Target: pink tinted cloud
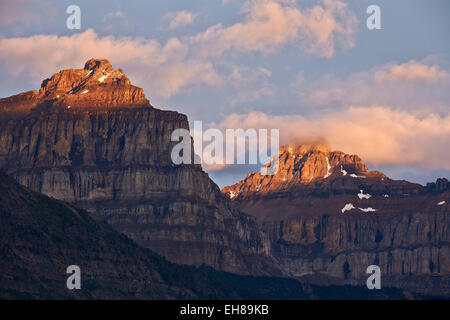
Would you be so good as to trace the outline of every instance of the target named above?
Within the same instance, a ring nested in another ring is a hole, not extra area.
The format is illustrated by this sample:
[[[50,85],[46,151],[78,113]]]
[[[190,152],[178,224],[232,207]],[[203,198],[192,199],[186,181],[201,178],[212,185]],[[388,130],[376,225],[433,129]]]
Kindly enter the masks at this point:
[[[354,45],[354,35],[357,20],[355,16],[342,1],[321,0],[321,4],[302,10],[298,8],[294,1],[258,0],[256,1],[247,1],[243,8],[245,15],[244,21],[225,27],[220,24],[215,25],[193,37],[193,42],[200,47],[200,54],[207,56],[217,56],[229,51],[248,52],[255,51],[270,53],[286,44],[294,44],[298,45],[307,51],[325,58],[329,58],[333,56],[337,47],[349,48]]]
[[[377,82],[392,81],[418,81],[435,82],[442,79],[449,77],[449,73],[445,70],[441,70],[438,65],[429,65],[411,60],[410,62],[390,66],[387,70],[383,70],[379,71],[375,74],[375,78]]]
[[[243,21],[227,27],[220,25],[213,26],[200,33],[179,38],[171,38],[164,43],[151,39],[126,37],[100,36],[91,29],[71,36],[41,35],[19,38],[0,38],[0,63],[4,66],[0,80],[2,84],[20,79],[31,81],[36,85],[43,79],[60,69],[80,67],[87,59],[94,57],[109,59],[112,63],[123,68],[137,85],[143,86],[153,97],[164,100],[186,88],[199,85],[215,86],[224,82],[215,69],[214,64],[223,64],[223,54],[227,52],[236,53],[247,53],[253,51],[268,53],[287,44],[295,44],[308,52],[327,58],[331,57],[338,46],[349,47],[353,45],[353,35],[356,19],[341,1],[321,0],[320,4],[303,10],[299,9],[294,1],[276,0],[256,0],[245,2],[243,9],[245,16]],[[242,101],[258,99],[272,94],[270,85],[264,85],[262,89],[249,94],[240,94],[236,99]],[[183,14],[180,19],[178,14],[173,17],[180,23],[190,22],[189,15]],[[7,4],[13,7],[15,3],[7,0]]]
[[[297,90],[301,105],[310,107],[314,109],[329,109],[334,110],[347,108],[351,106],[362,106],[370,104],[384,105],[411,110],[420,110],[424,112],[435,112],[448,113],[450,97],[450,79],[449,72],[443,67],[447,63],[443,61],[429,63],[434,57],[429,57],[419,62],[412,60],[402,64],[390,63],[367,70],[356,72],[344,78],[338,78],[332,75],[325,75],[313,81],[308,81],[300,74],[293,88]]]
[[[91,28],[86,31],[70,36],[40,35],[23,38],[12,38],[0,39],[0,61],[4,66],[2,81],[8,81],[20,77],[37,83],[57,71],[68,68],[81,68],[84,62],[93,57],[109,59],[112,64],[123,69],[129,76],[132,82],[142,86],[146,89],[155,97],[166,98],[186,87],[197,84],[215,85],[221,81],[211,63],[207,61],[201,61],[188,56],[188,47],[176,38],[169,39],[166,43],[162,44],[155,40],[137,38],[106,36],[100,37]]]
[[[432,168],[441,168],[450,169],[450,115],[442,116],[435,114],[429,114],[425,116],[414,115],[412,113],[381,106],[350,108],[344,111],[308,118],[298,115],[273,116],[259,112],[253,112],[246,114],[233,114],[228,116],[219,124],[219,128],[271,128],[280,129],[280,143],[285,144],[295,141],[312,141],[320,139],[324,139],[329,142],[332,148],[353,154],[357,154],[367,161],[375,165],[414,165]]]

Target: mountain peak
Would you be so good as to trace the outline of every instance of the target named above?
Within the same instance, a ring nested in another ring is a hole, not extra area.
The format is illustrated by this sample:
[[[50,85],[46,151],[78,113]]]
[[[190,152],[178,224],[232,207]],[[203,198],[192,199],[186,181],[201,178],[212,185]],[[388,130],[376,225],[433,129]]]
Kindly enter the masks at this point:
[[[337,176],[347,176],[345,175],[364,177],[371,175],[365,163],[359,156],[346,154],[340,151],[332,151],[330,145],[325,141],[318,141],[311,143],[291,144],[280,147],[279,151],[278,170],[275,175],[283,181],[289,180],[295,183],[309,183],[314,181],[323,180]],[[270,165],[266,163],[266,168]]]
[[[107,59],[98,59],[92,58],[86,62],[84,68],[84,70],[92,70],[96,68],[102,68],[100,67],[108,68],[112,68],[111,64],[110,63]]]
[[[107,59],[90,59],[85,64],[84,69],[67,69],[54,74],[49,78],[44,80],[41,85],[40,94],[54,99],[58,99],[66,95],[87,94],[90,92],[112,86],[116,88],[130,86],[131,84],[129,80],[121,69],[115,70],[111,65]]]
[[[265,175],[258,173],[251,173],[243,180],[231,186],[223,188],[222,192],[233,198],[244,192],[245,193],[260,192],[264,193],[289,189],[293,188],[313,186],[318,183],[325,184],[330,183],[337,179],[346,179],[359,180],[368,178],[371,179],[381,180],[387,178],[383,173],[376,171],[369,171],[365,163],[359,156],[346,154],[340,151],[332,151],[331,147],[324,140],[312,143],[296,143],[280,146],[278,154],[278,161],[275,163],[270,162],[264,166],[263,171],[270,172],[269,167],[273,166],[278,169],[274,175]]]
[[[279,150],[285,150],[290,148],[294,150],[299,153],[306,153],[316,151],[327,152],[331,152],[331,147],[327,140],[321,139],[317,139],[315,140],[297,140],[290,143],[286,145],[281,146]]]
[[[282,153],[287,151],[291,153],[299,155],[311,152],[322,152],[327,153],[331,152],[331,147],[327,141],[322,139],[310,141],[295,141],[287,145],[280,146],[279,153]]]
[[[108,60],[104,59],[92,59],[86,62],[83,69],[70,69],[62,70],[48,78],[42,81],[41,87],[39,91],[31,91],[3,99],[0,99],[0,110],[7,111],[28,111],[42,104],[70,109],[73,108],[85,108],[143,106],[150,106],[149,102],[146,98],[142,89],[132,85],[130,81],[121,69],[114,69]]]

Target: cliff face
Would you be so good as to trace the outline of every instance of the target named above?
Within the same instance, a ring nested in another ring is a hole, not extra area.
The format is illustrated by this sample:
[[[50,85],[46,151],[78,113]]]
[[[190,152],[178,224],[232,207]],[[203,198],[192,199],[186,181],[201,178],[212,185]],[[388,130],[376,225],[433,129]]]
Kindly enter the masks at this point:
[[[143,246],[151,248],[174,262],[190,264],[205,263],[223,270],[245,273],[277,273],[267,255],[262,238],[254,221],[247,216],[231,209],[219,189],[202,170],[199,165],[174,165],[170,158],[172,148],[177,142],[171,142],[171,133],[178,128],[188,129],[188,122],[185,115],[153,108],[143,96],[137,100],[129,92],[143,90],[132,86],[122,72],[113,70],[106,60],[89,60],[83,70],[63,71],[44,81],[37,100],[20,102],[21,96],[1,99],[0,106],[15,109],[9,103],[14,100],[19,107],[27,103],[36,107],[10,116],[11,112],[3,112],[0,129],[0,167],[22,184],[31,189],[76,205],[102,217],[118,230],[126,234]],[[83,94],[85,89],[92,93],[93,102]],[[86,83],[83,77],[92,77]],[[72,108],[64,107],[70,103]]]
[[[238,209],[251,215],[259,221],[271,244],[271,253],[285,274],[320,283],[364,283],[366,268],[373,264],[380,266],[384,283],[418,291],[448,295],[450,291],[450,228],[449,209],[450,191],[448,179],[441,179],[424,187],[404,181],[393,181],[380,172],[370,172],[359,156],[349,155],[321,146],[302,145],[280,147],[279,170],[275,175],[250,174],[243,180],[222,190]]]
[[[143,188],[152,188],[152,184],[140,180],[139,173],[145,172],[143,165],[148,170],[154,167],[164,167],[171,166],[170,149],[173,144],[169,139],[173,129],[187,127],[187,120],[185,116],[174,112],[166,112],[147,107],[130,109],[122,108],[113,110],[108,108],[90,109],[54,110],[50,112],[31,114],[23,118],[2,122],[0,141],[0,165],[9,172],[14,174],[21,183],[59,199],[75,202],[86,200],[120,200],[125,198],[138,199],[146,192]],[[118,170],[128,170],[128,176],[124,180],[113,173]],[[201,171],[200,168],[192,167],[192,170]]]
[[[366,271],[368,266],[374,264],[380,266],[384,285],[406,288],[418,292],[448,296],[450,288],[450,238],[448,209],[440,208],[433,213],[413,212],[400,213],[397,215],[387,216],[353,214],[341,216],[323,214],[315,216],[301,217],[280,222],[265,222],[264,226],[272,244],[272,254],[280,264],[285,274],[318,283],[341,283],[363,284],[367,278]]]

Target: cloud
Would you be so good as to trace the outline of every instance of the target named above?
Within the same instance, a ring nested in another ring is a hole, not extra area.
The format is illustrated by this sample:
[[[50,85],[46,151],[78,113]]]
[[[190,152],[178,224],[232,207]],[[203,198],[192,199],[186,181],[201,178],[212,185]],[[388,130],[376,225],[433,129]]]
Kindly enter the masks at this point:
[[[375,79],[377,82],[392,81],[416,81],[435,82],[442,79],[450,77],[448,71],[441,70],[439,66],[437,65],[428,66],[428,65],[412,60],[406,63],[395,65],[390,66],[387,71],[383,70],[377,71],[375,75]]]
[[[203,84],[214,86],[219,83],[220,79],[211,63],[207,61],[202,61],[188,56],[188,47],[176,38],[169,39],[166,43],[162,44],[157,41],[140,38],[106,36],[102,37],[97,35],[91,28],[83,32],[71,36],[41,35],[22,38],[8,38],[0,39],[0,63],[3,71],[0,77],[2,83],[21,78],[37,83],[55,72],[62,69],[82,67],[84,62],[93,57],[109,59],[112,64],[123,69],[131,79],[132,82],[141,86],[154,97],[165,98],[170,96],[184,88],[194,85]]]
[[[242,10],[245,15],[244,21],[225,27],[220,24],[215,25],[192,38],[200,48],[199,52],[204,56],[218,56],[228,51],[237,52],[256,52],[270,53],[287,44],[295,44],[309,52],[328,59],[333,56],[337,46],[350,49],[354,44],[354,36],[357,20],[354,14],[348,9],[346,4],[337,0],[321,0],[321,4],[302,10],[297,7],[295,1],[269,0],[258,0],[256,1],[247,1]]]
[[[374,165],[411,165],[432,168],[439,168],[450,169],[450,115],[442,116],[434,113],[423,116],[404,111],[396,110],[383,106],[373,106],[369,107],[352,107],[340,112],[330,113],[322,116],[308,117],[297,115],[278,115],[273,116],[259,112],[253,112],[246,114],[231,114],[218,124],[218,128],[241,128],[245,129],[252,128],[280,129],[280,143],[285,144],[298,140],[308,141],[320,139],[326,139],[333,148],[347,153],[358,154],[364,160]]]
[[[337,47],[349,47],[353,45],[354,30],[356,18],[343,2],[336,0],[321,0],[319,4],[301,11],[294,1],[282,0],[254,0],[245,2],[243,7],[244,21],[225,27],[219,24],[197,34],[168,39],[165,43],[152,39],[115,36],[100,36],[92,29],[71,36],[43,35],[0,39],[0,63],[3,72],[0,76],[0,83],[14,86],[14,81],[28,81],[35,86],[43,79],[60,69],[80,67],[90,57],[106,58],[116,65],[122,67],[136,84],[142,86],[152,97],[163,101],[185,89],[200,85],[214,86],[225,83],[223,79],[228,77],[219,76],[216,67],[228,64],[223,56],[225,53],[240,54],[257,51],[268,54],[285,45],[294,44],[306,51],[327,58],[333,56]],[[261,87],[245,93],[241,89],[234,102],[242,102],[256,100],[272,95],[272,87],[265,79],[262,72],[252,78],[262,80]],[[194,22],[196,14],[187,11],[172,12],[165,16],[171,29]],[[121,11],[107,13],[105,19],[115,18],[124,16]],[[5,2],[14,8],[13,2]]]
[[[198,14],[185,10],[181,11],[175,12],[170,12],[166,13],[163,17],[163,21],[167,23],[170,30],[176,29],[180,27],[188,26],[193,24]]]
[[[430,57],[419,62],[412,60],[401,64],[391,63],[351,74],[345,78],[338,78],[332,75],[325,75],[313,81],[307,81],[300,73],[294,87],[298,93],[300,105],[309,107],[313,109],[327,109],[332,110],[345,109],[351,106],[361,106],[375,104],[382,105],[414,111],[420,110],[424,113],[435,112],[448,113],[450,97],[450,80],[449,73],[439,64],[445,65],[445,60],[439,63]]]

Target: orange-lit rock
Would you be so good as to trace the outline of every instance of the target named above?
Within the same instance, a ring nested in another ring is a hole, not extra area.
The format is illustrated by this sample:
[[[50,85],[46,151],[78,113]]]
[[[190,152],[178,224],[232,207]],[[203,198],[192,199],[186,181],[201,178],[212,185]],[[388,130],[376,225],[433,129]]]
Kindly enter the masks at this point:
[[[0,110],[15,113],[23,111],[27,111],[37,107],[46,108],[50,107],[57,108],[85,108],[118,107],[151,106],[144,94],[142,89],[131,84],[130,81],[121,69],[115,70],[111,65],[108,60],[102,59],[91,59],[85,63],[84,69],[73,69],[63,70],[54,74],[49,78],[44,80],[39,91],[31,91],[6,98],[0,99]]]

